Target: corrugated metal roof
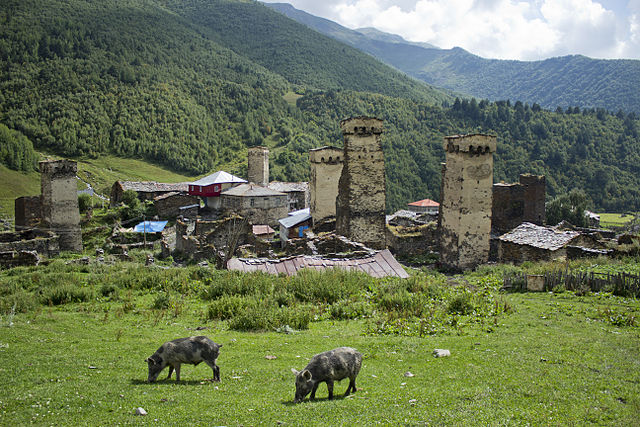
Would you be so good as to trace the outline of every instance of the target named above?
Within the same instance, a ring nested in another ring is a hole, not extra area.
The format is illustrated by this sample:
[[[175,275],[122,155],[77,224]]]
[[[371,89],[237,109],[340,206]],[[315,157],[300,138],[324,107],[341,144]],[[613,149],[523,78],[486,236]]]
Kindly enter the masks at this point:
[[[246,197],[253,197],[276,196],[286,196],[286,194],[284,193],[272,190],[253,183],[247,183],[225,190],[220,194],[224,195]]]
[[[339,268],[347,270],[361,271],[378,278],[388,276],[404,278],[410,277],[404,269],[393,256],[390,251],[385,249],[370,257],[358,259],[329,259],[302,255],[278,260],[264,259],[247,259],[233,258],[227,262],[227,269],[248,272],[259,271],[271,274],[276,274],[283,273],[290,276],[296,274],[299,269],[306,268],[311,268],[317,270],[322,270],[330,268]]]
[[[286,193],[289,192],[301,192],[308,191],[309,187],[308,182],[279,182],[275,181],[268,184],[268,188],[272,190]]]
[[[298,211],[293,211],[288,213],[288,216],[292,216],[304,213],[310,214],[310,208],[303,208],[305,209],[296,210]]]
[[[548,227],[539,226],[531,223],[525,222],[509,232],[499,237],[499,240],[522,245],[527,245],[538,248],[554,251],[567,245],[582,233],[575,231],[561,231]]]
[[[425,199],[418,201],[407,204],[410,206],[431,207],[439,207],[440,204],[430,199]]]
[[[293,227],[311,218],[311,214],[304,212],[299,214],[286,217],[279,220],[278,221],[282,226],[288,229]]]
[[[192,185],[205,186],[214,184],[231,183],[246,183],[247,181],[243,179],[236,176],[230,174],[224,171],[219,171],[204,177],[196,181],[191,183]]]
[[[123,189],[124,190],[133,190],[137,192],[159,192],[182,191],[187,191],[189,183],[161,183],[152,181],[142,182],[122,181],[118,181]]]

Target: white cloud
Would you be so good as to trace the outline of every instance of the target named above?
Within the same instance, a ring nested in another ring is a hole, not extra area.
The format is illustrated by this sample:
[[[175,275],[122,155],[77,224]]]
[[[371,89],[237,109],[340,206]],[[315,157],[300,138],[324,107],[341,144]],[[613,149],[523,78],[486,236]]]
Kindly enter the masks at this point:
[[[629,0],[625,5],[623,0],[372,0],[289,0],[294,6],[335,21],[350,28],[372,27],[402,36],[409,40],[427,42],[443,48],[459,46],[475,54],[489,58],[533,60],[562,55],[579,54],[600,58],[640,58],[640,0]]]

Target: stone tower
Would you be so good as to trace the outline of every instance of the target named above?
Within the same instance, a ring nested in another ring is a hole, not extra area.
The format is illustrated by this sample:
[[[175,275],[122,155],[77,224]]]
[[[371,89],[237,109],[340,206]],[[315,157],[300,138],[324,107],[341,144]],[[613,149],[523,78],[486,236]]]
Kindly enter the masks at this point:
[[[520,184],[525,188],[524,211],[523,221],[533,223],[539,225],[544,225],[546,221],[545,203],[546,193],[546,180],[545,175],[521,174],[519,178]]]
[[[440,251],[440,262],[444,267],[456,270],[471,269],[488,261],[490,242],[492,202],[493,167],[493,154],[496,149],[496,137],[482,134],[449,136],[444,138],[444,147],[446,154],[446,162],[443,167],[440,215],[441,246]]]
[[[342,172],[344,159],[344,153],[343,149],[335,147],[327,146],[315,149],[311,149],[309,153],[310,163],[310,209],[314,224],[318,224],[322,220],[329,217],[335,217],[336,213],[336,202],[338,194],[338,190],[339,180]]]
[[[56,161],[44,161],[39,163],[41,175],[41,200],[42,218],[41,227],[50,229],[59,236],[59,244],[60,250],[79,252],[83,250],[76,180],[77,162],[68,160],[58,160]]]
[[[336,203],[336,232],[350,239],[364,244],[375,249],[382,249],[386,247],[385,233],[386,229],[385,217],[386,193],[384,158],[381,146],[381,135],[383,131],[382,120],[368,117],[358,117],[344,120],[340,124],[344,137],[344,163],[339,183],[338,197]]]
[[[263,186],[267,186],[269,183],[269,152],[268,148],[261,146],[253,147],[248,149],[248,181]]]

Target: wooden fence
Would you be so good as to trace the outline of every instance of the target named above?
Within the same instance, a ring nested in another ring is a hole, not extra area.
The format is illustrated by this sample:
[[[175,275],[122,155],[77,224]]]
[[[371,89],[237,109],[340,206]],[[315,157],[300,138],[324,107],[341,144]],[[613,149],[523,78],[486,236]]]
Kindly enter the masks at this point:
[[[640,276],[626,273],[607,273],[585,272],[572,272],[557,270],[544,274],[544,291],[550,291],[567,290],[577,292],[610,292],[617,296],[630,297],[640,297]],[[527,274],[513,274],[504,277],[504,282],[503,289],[510,291],[528,291],[527,281],[528,283]]]

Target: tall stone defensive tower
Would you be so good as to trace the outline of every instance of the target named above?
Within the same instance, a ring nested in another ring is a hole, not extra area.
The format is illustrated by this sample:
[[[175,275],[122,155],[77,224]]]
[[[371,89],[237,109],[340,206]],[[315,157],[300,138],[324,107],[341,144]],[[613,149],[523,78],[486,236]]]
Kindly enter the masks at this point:
[[[326,218],[336,216],[336,202],[338,195],[338,190],[339,182],[343,167],[344,157],[344,153],[343,149],[336,147],[327,146],[315,149],[311,149],[309,153],[310,165],[310,209],[314,225]]]
[[[385,218],[386,192],[384,158],[381,146],[381,137],[383,130],[383,123],[381,119],[365,117],[357,117],[341,121],[340,125],[344,136],[344,163],[339,183],[338,197],[336,203],[336,232],[350,239],[364,244],[375,249],[382,249],[386,247],[386,239],[385,235],[386,227]]]
[[[269,183],[269,152],[268,148],[261,146],[253,147],[248,149],[248,181],[263,186],[267,186]]]
[[[59,236],[59,244],[60,250],[79,252],[83,250],[76,180],[77,162],[69,160],[58,160],[56,161],[44,161],[39,163],[41,175],[42,220],[41,227],[50,229]]]
[[[530,222],[539,225],[544,225],[546,221],[545,203],[546,193],[546,180],[545,175],[521,174],[519,178],[520,184],[525,188],[524,211],[524,216],[523,221]]]
[[[446,162],[443,167],[440,213],[439,217],[441,236],[440,261],[443,266],[457,270],[470,269],[488,261],[490,242],[492,203],[493,165],[493,154],[496,149],[496,137],[482,134],[448,136],[444,138],[444,147],[446,154]]]

